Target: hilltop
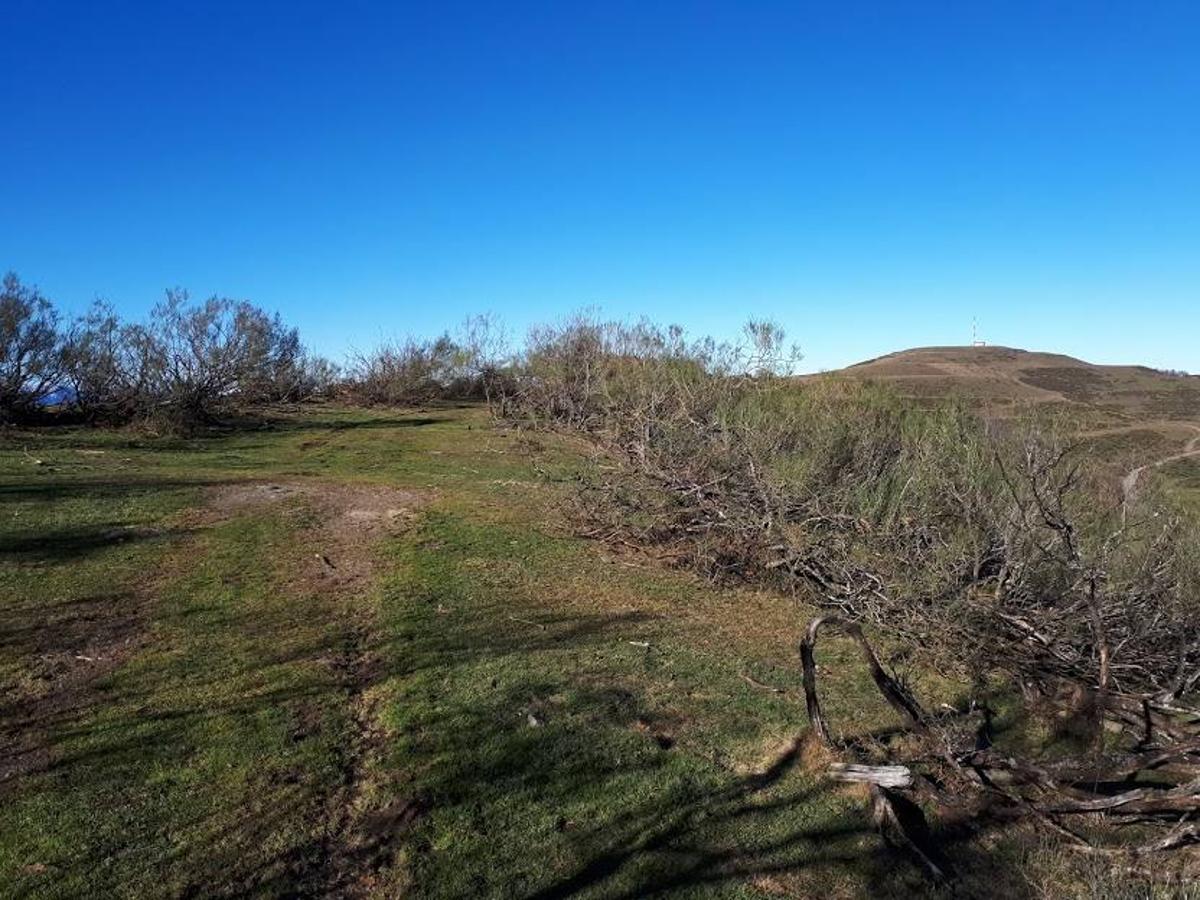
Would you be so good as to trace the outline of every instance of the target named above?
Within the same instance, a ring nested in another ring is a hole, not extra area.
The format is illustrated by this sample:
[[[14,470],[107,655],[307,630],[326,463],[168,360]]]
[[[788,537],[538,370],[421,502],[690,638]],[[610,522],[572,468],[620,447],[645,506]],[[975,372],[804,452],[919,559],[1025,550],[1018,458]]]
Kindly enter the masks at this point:
[[[1094,418],[1116,424],[1190,421],[1200,417],[1200,377],[1164,372],[1143,366],[1096,365],[1067,355],[997,346],[916,347],[849,366],[836,374],[892,382],[905,394],[920,397],[944,396],[957,394],[985,404],[993,413],[1031,404],[1067,404],[1089,410]]]
[[[858,363],[825,376],[865,379],[891,384],[904,395],[924,401],[958,396],[977,406],[982,414],[993,419],[1009,418],[1036,410],[1060,413],[1087,443],[1091,456],[1112,470],[1114,481],[1132,489],[1145,469],[1161,469],[1180,490],[1200,499],[1194,470],[1197,454],[1196,437],[1200,424],[1200,376],[1162,371],[1139,365],[1099,365],[1062,354],[996,346],[945,346],[908,349]]]

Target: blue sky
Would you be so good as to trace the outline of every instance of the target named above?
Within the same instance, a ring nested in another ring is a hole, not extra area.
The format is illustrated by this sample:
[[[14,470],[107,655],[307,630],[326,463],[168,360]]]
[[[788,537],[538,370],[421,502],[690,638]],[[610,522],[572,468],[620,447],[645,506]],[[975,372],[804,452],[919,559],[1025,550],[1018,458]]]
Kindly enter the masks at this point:
[[[7,0],[0,9],[0,105],[7,121],[0,151],[0,261],[73,312],[101,295],[132,316],[142,316],[168,286],[244,298],[284,313],[316,348],[333,355],[403,333],[434,334],[476,311],[495,311],[515,329],[592,305],[615,317],[646,316],[728,336],[750,315],[775,318],[803,346],[807,370],[834,367],[908,346],[967,342],[973,315],[990,342],[1066,352],[1100,362],[1137,362],[1200,371],[1200,5],[1193,2],[804,3],[120,3]]]

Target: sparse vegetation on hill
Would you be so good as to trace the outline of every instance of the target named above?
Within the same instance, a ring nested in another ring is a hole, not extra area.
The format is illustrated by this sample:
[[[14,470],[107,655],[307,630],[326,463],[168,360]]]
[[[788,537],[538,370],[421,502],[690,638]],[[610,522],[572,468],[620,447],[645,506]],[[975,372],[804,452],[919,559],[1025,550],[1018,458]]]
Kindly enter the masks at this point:
[[[440,338],[389,343],[338,370],[305,352],[296,331],[253,305],[170,294],[148,325],[125,323],[101,305],[73,324],[13,277],[5,285],[4,528],[0,528],[0,628],[5,720],[0,737],[0,879],[24,892],[167,894],[642,895],[655,892],[810,893],[834,883],[845,895],[1063,895],[1085,869],[1101,896],[1188,871],[1186,857],[1149,868],[1143,860],[1197,840],[1200,655],[1197,502],[1189,380],[1138,370],[1139,386],[1072,360],[989,347],[980,378],[966,352],[941,347],[823,377],[793,378],[796,355],[777,326],[753,321],[737,343],[690,338],[680,329],[579,317],[533,330],[515,351],[486,316]],[[877,820],[838,777],[867,778]],[[82,427],[144,420],[165,426],[135,431]],[[333,394],[343,403],[296,408],[290,401]]]
[[[1190,421],[1200,416],[1200,378],[1177,372],[1162,372],[1142,366],[1100,366],[1059,354],[1033,352],[1003,347],[931,347],[903,351],[851,366],[834,374],[842,377],[877,380],[893,385],[901,394],[921,398],[963,397],[993,415],[1012,415],[1033,405],[1054,406],[1089,423],[1094,428],[1136,424],[1163,420]]]

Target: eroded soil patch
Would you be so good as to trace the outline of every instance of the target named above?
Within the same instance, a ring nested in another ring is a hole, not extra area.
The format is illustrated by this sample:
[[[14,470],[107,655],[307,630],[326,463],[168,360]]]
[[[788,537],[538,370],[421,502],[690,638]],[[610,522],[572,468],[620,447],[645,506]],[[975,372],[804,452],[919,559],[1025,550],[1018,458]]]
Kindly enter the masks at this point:
[[[314,481],[241,483],[222,485],[213,489],[207,498],[206,514],[222,519],[286,501],[298,502],[313,515],[302,527],[304,545],[312,548],[305,563],[285,579],[294,587],[315,582],[345,591],[354,591],[364,586],[374,572],[372,546],[375,541],[387,535],[402,532],[412,520],[416,510],[428,501],[428,495],[379,485],[338,483]]]

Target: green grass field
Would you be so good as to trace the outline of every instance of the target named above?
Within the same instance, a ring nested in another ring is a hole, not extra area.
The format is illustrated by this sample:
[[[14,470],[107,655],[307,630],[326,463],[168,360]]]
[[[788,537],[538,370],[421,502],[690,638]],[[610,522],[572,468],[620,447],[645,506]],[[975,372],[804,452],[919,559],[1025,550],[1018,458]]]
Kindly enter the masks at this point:
[[[589,463],[564,441],[494,430],[483,410],[465,407],[405,414],[325,408],[276,415],[267,424],[189,440],[67,428],[4,434],[0,452],[0,894],[7,897],[326,896],[512,897],[771,896],[871,897],[937,893],[907,858],[888,849],[872,829],[862,795],[826,781],[795,741],[806,725],[795,646],[811,608],[763,593],[719,588],[574,536],[562,509],[570,474]],[[885,727],[893,720],[857,663],[853,646],[832,639],[822,647],[827,713],[850,733]],[[954,896],[1037,896],[1025,873],[1018,876],[1007,837],[962,834],[944,837],[961,874]]]

